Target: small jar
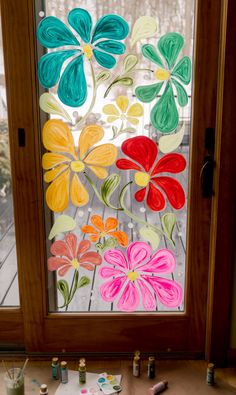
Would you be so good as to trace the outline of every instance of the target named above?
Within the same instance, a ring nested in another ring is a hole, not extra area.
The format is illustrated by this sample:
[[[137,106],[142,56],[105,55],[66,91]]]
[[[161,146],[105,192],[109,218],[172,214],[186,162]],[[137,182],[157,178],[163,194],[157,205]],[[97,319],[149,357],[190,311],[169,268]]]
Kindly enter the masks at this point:
[[[65,384],[68,383],[68,372],[67,363],[66,361],[62,361],[61,364],[61,383]]]
[[[59,361],[60,360],[56,357],[52,358],[52,365],[51,363],[52,371],[52,377],[54,380],[58,380],[60,376]]]
[[[8,376],[8,373],[5,374],[4,378],[6,390],[6,394],[9,395],[24,395],[24,375],[20,374],[22,373],[22,370],[19,368],[13,368],[8,370],[9,374]],[[14,380],[13,378],[14,376]]]
[[[81,384],[85,384],[86,382],[86,362],[84,358],[81,358],[79,362],[79,366],[78,370],[79,374],[79,383]]]
[[[214,385],[214,364],[210,363],[209,363],[207,367],[207,384],[210,385]]]
[[[148,377],[151,379],[155,378],[155,357],[151,356],[150,358],[149,356],[148,365]]]
[[[134,356],[133,363],[133,376],[135,377],[139,377],[140,375],[140,369],[141,365],[140,356],[140,352],[138,351],[136,351]]]
[[[40,388],[40,395],[48,395],[48,389],[46,384],[42,384]]]

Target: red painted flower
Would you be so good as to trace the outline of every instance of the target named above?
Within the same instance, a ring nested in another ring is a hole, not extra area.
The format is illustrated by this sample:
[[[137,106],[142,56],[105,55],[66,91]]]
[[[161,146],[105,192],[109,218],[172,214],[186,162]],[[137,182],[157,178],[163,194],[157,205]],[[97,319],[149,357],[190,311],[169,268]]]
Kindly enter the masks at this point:
[[[75,270],[79,270],[79,266],[91,271],[94,270],[95,266],[100,265],[102,261],[101,257],[98,253],[93,251],[89,251],[91,246],[91,242],[87,240],[82,240],[77,246],[77,236],[72,233],[65,236],[64,240],[58,240],[54,242],[51,246],[50,250],[53,256],[48,259],[48,270],[51,271],[58,270],[59,276],[64,276],[70,268],[74,268]]]
[[[142,202],[146,198],[147,204],[149,208],[155,211],[160,211],[166,208],[166,203],[163,191],[174,209],[181,209],[185,203],[185,193],[180,183],[175,179],[165,175],[161,176],[160,173],[178,173],[183,171],[186,166],[186,161],[184,157],[177,153],[172,153],[164,155],[161,159],[157,160],[158,152],[158,145],[150,138],[143,136],[138,136],[124,141],[121,147],[123,153],[133,160],[121,159],[117,160],[116,165],[119,169],[126,170],[136,170],[134,177],[135,183],[142,188],[135,193],[135,198],[138,202]]]

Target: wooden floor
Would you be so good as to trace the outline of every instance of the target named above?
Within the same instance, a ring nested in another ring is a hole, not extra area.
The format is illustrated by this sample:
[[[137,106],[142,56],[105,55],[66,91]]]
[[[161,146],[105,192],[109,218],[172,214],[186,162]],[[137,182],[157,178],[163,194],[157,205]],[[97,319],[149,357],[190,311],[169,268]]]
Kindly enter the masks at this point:
[[[136,378],[132,376],[132,362],[123,360],[107,360],[91,361],[87,360],[87,371],[97,373],[107,372],[113,374],[122,374],[122,379],[121,383],[122,389],[121,395],[143,395],[148,394],[148,389],[155,383],[165,379],[169,381],[169,387],[164,393],[167,395],[212,395],[216,394],[229,395],[236,394],[236,369],[216,369],[216,383],[213,387],[206,385],[206,363],[203,361],[157,361],[156,376],[154,380],[147,379],[147,365],[145,360],[142,364],[142,373],[140,378]],[[50,361],[42,362],[30,361],[26,370],[25,381],[25,395],[38,394],[40,384],[47,383],[49,390],[49,395],[54,395],[59,383],[52,380],[51,375]],[[0,394],[4,395],[3,368],[0,366]],[[78,363],[69,361],[68,364],[70,370],[77,370]],[[22,362],[14,362],[14,366],[22,366]],[[12,367],[12,362],[8,362],[8,366]]]

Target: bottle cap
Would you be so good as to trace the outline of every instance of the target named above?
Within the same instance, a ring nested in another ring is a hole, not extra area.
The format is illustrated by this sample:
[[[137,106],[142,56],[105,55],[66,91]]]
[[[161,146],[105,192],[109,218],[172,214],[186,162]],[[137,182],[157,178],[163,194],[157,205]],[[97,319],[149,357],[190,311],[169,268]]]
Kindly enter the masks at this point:
[[[149,361],[155,361],[155,357],[154,356],[150,356],[149,359]]]
[[[79,363],[84,363],[85,365],[85,360],[86,362],[85,358],[80,358]]]
[[[41,394],[44,394],[45,393],[46,395],[47,391],[47,385],[46,384],[42,384],[40,387]]]
[[[61,363],[61,367],[64,368],[66,368],[67,364],[67,362],[66,361],[62,361]]]
[[[84,363],[83,361],[79,363],[79,367],[81,368],[85,367],[85,361]]]
[[[140,351],[138,350],[136,351],[135,351],[134,355],[135,353],[135,357],[140,357]]]
[[[209,369],[214,369],[214,364],[213,363],[209,363],[208,366]]]
[[[57,358],[59,357],[53,357],[52,359],[52,363],[57,364],[59,359]]]

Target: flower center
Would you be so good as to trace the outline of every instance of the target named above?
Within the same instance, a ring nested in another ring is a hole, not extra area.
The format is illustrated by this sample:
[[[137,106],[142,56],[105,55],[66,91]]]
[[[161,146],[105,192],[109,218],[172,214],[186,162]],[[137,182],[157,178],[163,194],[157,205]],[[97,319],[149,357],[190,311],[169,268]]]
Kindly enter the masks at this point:
[[[148,173],[144,172],[136,172],[134,177],[135,181],[135,182],[138,186],[145,187],[148,185],[150,179],[150,175]]]
[[[78,160],[79,161],[71,161],[71,164],[70,164],[72,171],[77,172],[82,172],[84,170],[85,166],[83,162]]]
[[[139,277],[139,273],[134,271],[132,271],[128,273],[127,276],[129,279],[129,280],[134,281]]]
[[[101,232],[100,235],[100,237],[106,237],[107,233],[106,235],[106,232]]]
[[[82,47],[85,55],[88,59],[91,59],[93,55],[93,52],[91,46],[86,44],[87,45],[85,45]]]
[[[170,72],[168,70],[162,69],[158,69],[155,71],[155,75],[158,80],[168,80],[170,76]]]
[[[71,261],[71,265],[72,265],[74,269],[78,270],[79,268],[79,263],[77,259],[75,258]]]

